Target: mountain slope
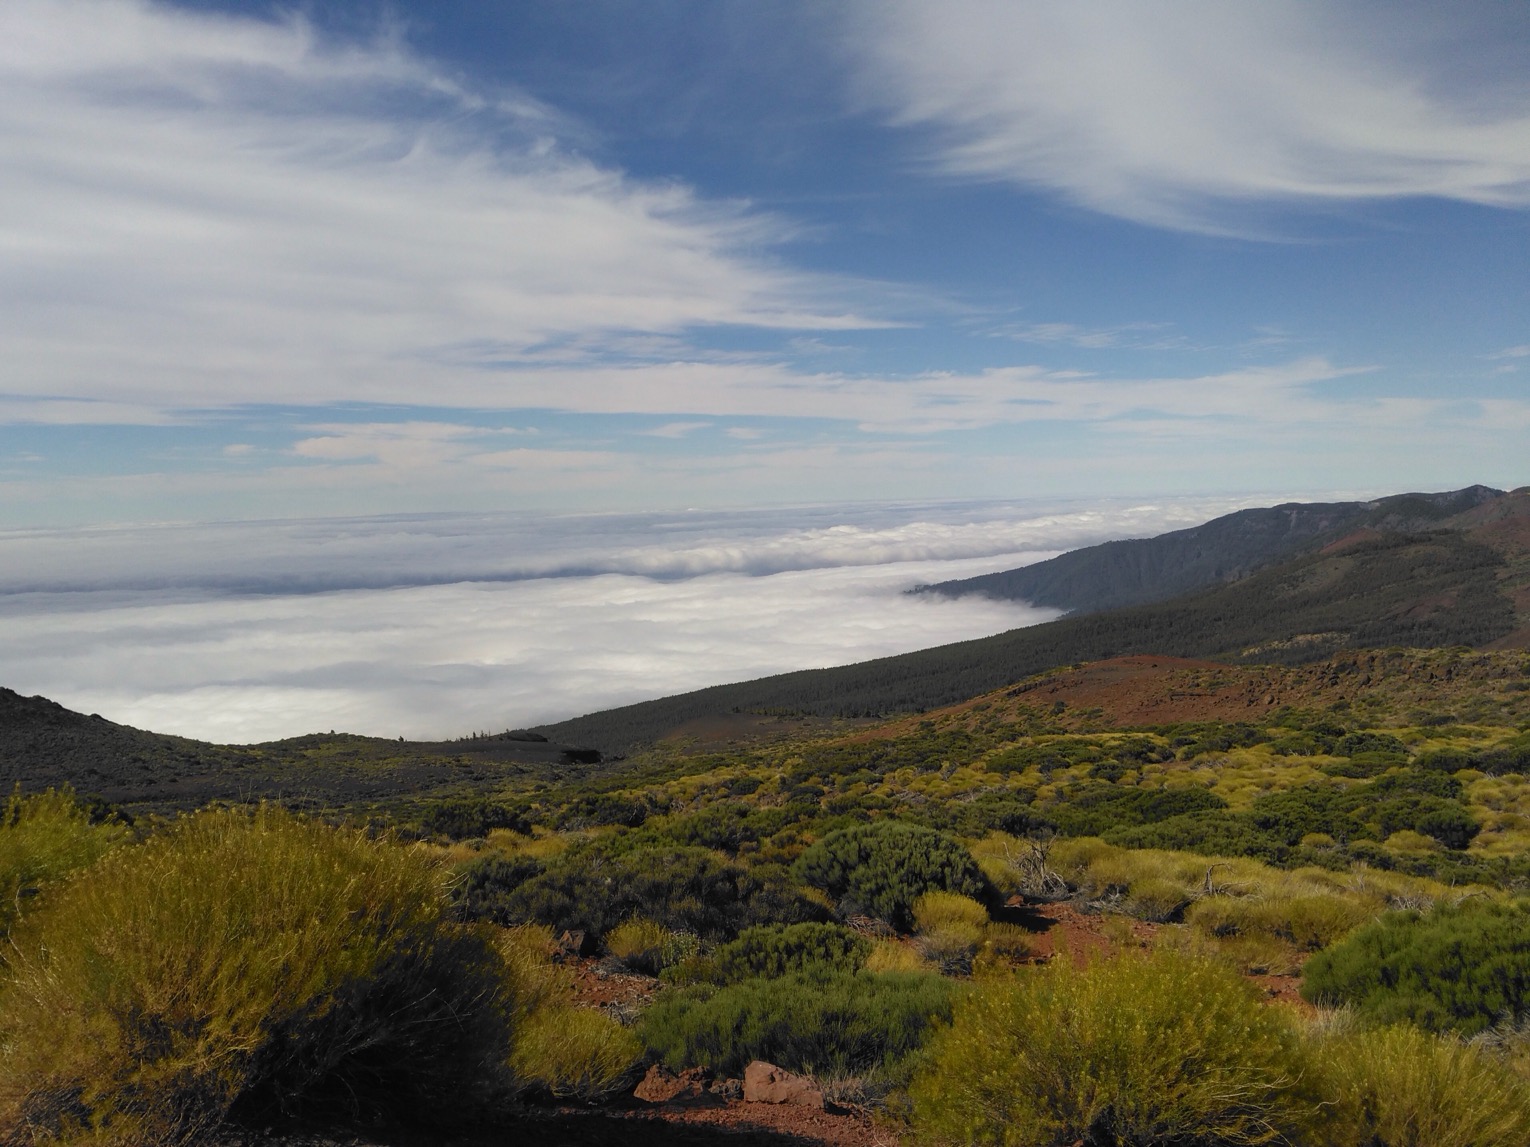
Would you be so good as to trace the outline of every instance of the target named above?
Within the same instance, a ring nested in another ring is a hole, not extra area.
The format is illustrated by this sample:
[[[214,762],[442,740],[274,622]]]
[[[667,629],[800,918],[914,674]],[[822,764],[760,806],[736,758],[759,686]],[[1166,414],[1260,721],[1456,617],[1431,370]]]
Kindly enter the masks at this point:
[[[594,714],[539,728],[547,736],[594,745],[609,754],[654,741],[684,723],[739,711],[855,716],[917,711],[952,704],[1057,666],[1135,653],[1293,664],[1320,659],[1345,648],[1490,646],[1512,636],[1525,621],[1500,577],[1513,567],[1489,534],[1477,541],[1475,531],[1446,529],[1423,535],[1364,532],[1319,553],[1295,559],[1229,585],[1221,585],[1168,602],[1076,616],[989,637],[837,668],[804,671],[707,689]]]
[[[70,710],[50,700],[0,689],[0,792],[21,785],[27,792],[65,784],[134,811],[162,812],[197,807],[210,801],[276,798],[311,802],[320,806],[385,800],[406,795],[447,794],[482,781],[521,776],[568,776],[599,760],[599,755],[522,732],[443,743],[403,742],[344,734],[317,734],[258,745],[228,746],[148,732]]]
[[[1077,614],[1168,600],[1215,584],[1236,581],[1278,561],[1288,559],[1332,539],[1361,528],[1395,532],[1427,529],[1446,519],[1498,499],[1503,493],[1481,485],[1446,493],[1397,495],[1373,502],[1297,503],[1239,511],[1197,526],[1149,538],[1115,541],[1081,549],[1026,567],[918,587],[913,591],[953,597],[976,594],[1003,600],[1016,600]]]

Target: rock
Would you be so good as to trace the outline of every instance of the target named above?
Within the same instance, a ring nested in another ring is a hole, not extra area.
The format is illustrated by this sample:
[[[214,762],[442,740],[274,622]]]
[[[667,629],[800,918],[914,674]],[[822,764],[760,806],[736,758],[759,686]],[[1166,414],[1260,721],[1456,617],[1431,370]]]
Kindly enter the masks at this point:
[[[743,1080],[736,1078],[730,1078],[714,1082],[711,1091],[726,1100],[734,1101],[743,1099]]]
[[[635,1098],[646,1103],[685,1106],[717,1106],[725,1103],[723,1096],[715,1093],[708,1086],[709,1074],[705,1069],[691,1068],[677,1075],[662,1065],[654,1064],[633,1092]]]
[[[754,1061],[746,1067],[743,1083],[743,1098],[748,1102],[798,1105],[824,1110],[825,1102],[823,1092],[809,1079],[762,1061]]]

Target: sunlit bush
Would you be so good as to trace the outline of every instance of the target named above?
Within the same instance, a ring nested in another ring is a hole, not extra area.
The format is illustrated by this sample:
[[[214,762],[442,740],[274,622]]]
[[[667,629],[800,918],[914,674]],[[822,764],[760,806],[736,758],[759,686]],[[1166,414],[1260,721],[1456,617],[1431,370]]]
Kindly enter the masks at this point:
[[[8,933],[20,912],[48,886],[93,863],[127,838],[128,829],[117,823],[93,823],[87,811],[77,803],[71,790],[67,788],[24,797],[18,790],[0,807],[0,939]]]
[[[575,1099],[592,1102],[614,1095],[630,1085],[643,1048],[635,1034],[606,1014],[590,1008],[556,1005],[534,1011],[517,1030],[509,1062],[515,1076],[524,1086],[559,1099]]]
[[[507,965],[482,933],[447,922],[443,877],[411,850],[263,809],[254,814],[210,811],[186,820],[140,846],[119,848],[65,888],[18,930],[11,980],[0,1000],[0,1122],[28,1141],[44,1141],[90,1125],[108,1142],[174,1143],[192,1139],[223,1120],[260,1121],[307,1115],[437,1119],[460,1113],[483,1088],[501,1083],[508,1036]]]
[[[1067,959],[1022,975],[982,980],[958,1006],[952,1026],[935,1038],[911,1090],[913,1121],[918,1130],[956,1142],[1024,1147],[1088,1143],[1264,1144],[1299,1134],[1313,1117],[1316,1102],[1303,1082],[1305,1064],[1299,1035],[1285,1013],[1265,1005],[1256,990],[1222,964],[1164,950],[1145,955],[1127,954],[1078,969]]]
[[[1490,1055],[1455,1039],[1438,1037],[1406,1025],[1367,1030],[1353,1028],[1332,1033],[1319,1040],[1320,1083],[1331,1104],[1324,1118],[1324,1141],[1358,1147],[1521,1147],[1530,1142],[1530,1086]]]

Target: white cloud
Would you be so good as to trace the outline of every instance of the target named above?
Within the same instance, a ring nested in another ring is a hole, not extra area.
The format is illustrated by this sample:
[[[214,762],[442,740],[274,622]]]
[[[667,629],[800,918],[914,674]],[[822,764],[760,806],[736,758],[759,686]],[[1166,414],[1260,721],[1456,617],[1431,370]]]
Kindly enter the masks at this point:
[[[797,668],[836,664],[982,635],[1054,616],[1048,611],[978,600],[943,602],[903,597],[902,589],[973,564],[910,563],[887,567],[835,568],[758,577],[722,573],[671,583],[615,573],[586,578],[164,603],[144,594],[103,604],[86,599],[6,621],[8,637],[0,668],[10,685],[142,727],[227,741],[264,740],[334,727],[386,736],[439,737],[537,723],[659,695]]]
[[[1093,421],[1157,412],[1196,417],[1265,417],[1284,422],[1331,416],[1331,404],[1318,401],[1313,387],[1369,369],[1338,367],[1320,357],[1266,367],[1255,367],[1195,377],[1109,379],[1033,366],[995,368],[972,374],[936,371],[900,379],[833,372],[806,373],[773,363],[688,363],[518,371],[508,384],[526,406],[582,413],[663,415],[684,412],[723,417],[815,418],[852,422],[867,430],[914,433],[1032,422]]]
[[[703,202],[682,185],[634,181],[563,148],[556,114],[513,92],[469,91],[392,40],[339,47],[321,42],[304,24],[192,14],[145,0],[8,0],[0,9],[0,332],[6,345],[6,395],[31,401],[12,416],[78,421],[93,410],[83,399],[116,404],[93,412],[112,418],[128,407],[206,407],[265,402],[377,401],[439,406],[471,401],[518,406],[513,376],[483,374],[484,363],[536,357],[546,345],[585,355],[711,323],[828,330],[863,325],[823,279],[790,272],[758,253],[789,233],[785,224],[734,205]]]
[[[1087,349],[1180,349],[1189,345],[1183,336],[1167,334],[1168,324],[1140,322],[1105,328],[1089,328],[1069,323],[1053,322],[1049,323],[1016,323],[995,328],[987,332],[991,336],[1007,338],[1015,341],[1045,345],[1064,345]]]
[[[712,425],[709,421],[680,421],[669,423],[645,432],[649,436],[663,438],[678,439],[683,438],[697,430],[706,428]]]
[[[1272,498],[1069,504],[984,503],[625,515],[453,515],[0,532],[0,684],[141,727],[224,741],[253,741],[333,728],[384,736],[437,737],[530,724],[730,680],[855,661],[998,632],[1053,616],[1019,604],[904,596],[916,584],[1009,568],[1111,537],[1151,535]]]
[[[956,0],[936,6],[917,0],[873,0],[856,5],[854,26],[843,38],[859,65],[862,95],[899,125],[930,129],[933,161],[940,170],[958,177],[1003,180],[1049,190],[1098,211],[1159,225],[1216,232],[1249,230],[1230,207],[1274,201],[1315,203],[1427,196],[1509,207],[1530,207],[1530,95],[1516,78],[1502,84],[1481,65],[1482,53],[1443,43],[1442,26],[1457,34],[1472,27],[1489,43],[1502,35],[1492,20],[1518,21],[1511,7],[1452,5],[1451,24],[1389,9],[1333,3],[1104,0],[1080,5],[1069,0]]]
[[[637,514],[442,514],[0,531],[0,595],[180,589],[192,593],[307,593],[349,589],[613,574],[670,579],[730,573],[754,576],[830,567],[981,558],[1020,552],[1043,553],[1122,536],[1141,536],[1183,526],[1253,503],[1246,496],[1143,501],[1109,500],[1089,504],[999,503],[806,507],[752,511],[692,511]]]

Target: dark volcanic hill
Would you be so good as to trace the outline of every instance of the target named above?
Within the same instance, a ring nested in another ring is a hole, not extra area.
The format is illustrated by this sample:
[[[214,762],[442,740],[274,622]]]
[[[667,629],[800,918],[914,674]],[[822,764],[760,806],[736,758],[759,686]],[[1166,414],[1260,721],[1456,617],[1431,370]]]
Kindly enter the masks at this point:
[[[1016,600],[1078,614],[1168,600],[1211,585],[1236,581],[1279,561],[1289,559],[1354,530],[1417,531],[1435,527],[1439,522],[1499,498],[1503,492],[1479,485],[1454,492],[1398,495],[1372,502],[1294,503],[1239,511],[1197,526],[1149,538],[1114,541],[1077,550],[1026,567],[918,587],[913,592],[958,596],[977,594],[1001,600]]]
[[[480,782],[518,776],[566,777],[600,760],[598,752],[551,741],[541,734],[514,732],[439,743],[409,742],[331,733],[247,746],[228,746],[148,732],[72,711],[44,697],[25,697],[9,689],[0,689],[0,792],[19,785],[28,792],[64,784],[132,811],[165,812],[195,807],[214,800],[278,799],[320,807],[362,805],[406,796],[449,795],[471,789]]]
[[[1478,486],[1455,495],[1410,495],[1384,501],[1345,527],[1313,539],[1326,545],[1228,584],[1217,584],[1165,602],[1080,614],[998,635],[847,666],[785,674],[631,705],[539,728],[550,737],[596,745],[609,754],[654,741],[683,726],[734,713],[799,713],[820,716],[859,716],[920,711],[956,703],[1058,666],[1140,653],[1252,663],[1300,664],[1357,648],[1466,646],[1493,649],[1530,647],[1530,488],[1490,497]],[[1430,532],[1398,532],[1397,525],[1413,525],[1420,515],[1435,514]]]

